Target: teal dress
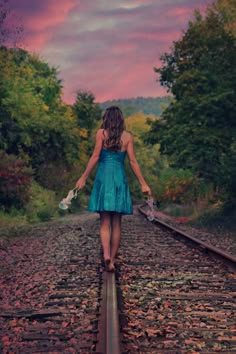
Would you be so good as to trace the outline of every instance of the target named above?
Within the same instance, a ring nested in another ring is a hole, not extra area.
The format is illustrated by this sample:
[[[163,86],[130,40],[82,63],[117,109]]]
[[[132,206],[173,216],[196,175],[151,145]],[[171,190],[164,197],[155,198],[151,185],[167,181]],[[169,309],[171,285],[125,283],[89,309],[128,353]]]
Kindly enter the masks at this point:
[[[124,162],[126,155],[126,151],[120,151],[116,152],[102,148],[99,159],[95,178],[88,206],[88,210],[93,212],[110,211],[116,212],[124,214],[133,214],[133,211],[130,193],[129,185],[128,185],[124,167]]]

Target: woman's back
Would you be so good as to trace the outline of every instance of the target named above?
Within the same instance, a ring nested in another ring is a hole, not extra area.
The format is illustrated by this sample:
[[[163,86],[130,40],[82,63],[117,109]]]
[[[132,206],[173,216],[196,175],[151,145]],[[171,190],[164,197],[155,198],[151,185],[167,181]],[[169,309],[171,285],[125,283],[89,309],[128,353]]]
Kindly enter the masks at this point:
[[[125,130],[121,133],[120,139],[121,145],[121,149],[117,151],[127,151],[128,145],[131,140],[132,137],[130,133]],[[106,141],[108,137],[108,132],[104,129],[102,129],[103,134],[104,138],[103,143],[103,147],[108,150],[110,149],[108,148],[110,147],[106,146]]]
[[[111,211],[126,214],[132,214],[133,212],[132,204],[130,196],[129,186],[128,185],[124,167],[124,161],[126,156],[126,152],[125,148],[127,143],[126,138],[122,142],[120,151],[112,151],[111,149],[107,149],[106,146],[102,148],[100,153],[96,175],[89,203],[88,210],[101,212],[102,211]]]

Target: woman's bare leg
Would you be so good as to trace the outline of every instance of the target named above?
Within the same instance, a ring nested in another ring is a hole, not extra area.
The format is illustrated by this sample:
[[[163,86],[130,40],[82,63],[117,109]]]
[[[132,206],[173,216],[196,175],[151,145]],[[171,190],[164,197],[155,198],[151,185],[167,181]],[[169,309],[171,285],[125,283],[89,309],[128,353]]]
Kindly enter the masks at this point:
[[[111,234],[111,213],[107,212],[100,212],[100,231],[101,243],[102,243],[104,259],[110,259],[110,252]]]
[[[113,212],[111,218],[111,254],[110,252],[111,258],[111,263],[115,264],[114,263],[115,259],[119,246],[121,233],[121,214],[119,213]]]

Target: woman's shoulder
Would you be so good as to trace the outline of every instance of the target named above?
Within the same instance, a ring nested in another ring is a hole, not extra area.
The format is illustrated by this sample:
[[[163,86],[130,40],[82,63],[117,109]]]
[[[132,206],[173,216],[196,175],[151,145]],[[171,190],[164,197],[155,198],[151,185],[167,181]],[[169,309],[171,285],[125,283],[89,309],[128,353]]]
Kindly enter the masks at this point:
[[[132,141],[132,134],[125,130],[124,130],[121,137],[123,148],[123,149],[127,150],[128,146]]]
[[[123,134],[127,137],[132,137],[132,135],[129,131],[125,130],[124,129]]]
[[[98,128],[96,135],[99,136],[103,136],[104,137],[106,133],[104,129],[100,128],[99,130]]]
[[[123,138],[127,141],[129,141],[133,139],[132,134],[129,132],[125,130],[124,130],[122,134],[122,138]]]

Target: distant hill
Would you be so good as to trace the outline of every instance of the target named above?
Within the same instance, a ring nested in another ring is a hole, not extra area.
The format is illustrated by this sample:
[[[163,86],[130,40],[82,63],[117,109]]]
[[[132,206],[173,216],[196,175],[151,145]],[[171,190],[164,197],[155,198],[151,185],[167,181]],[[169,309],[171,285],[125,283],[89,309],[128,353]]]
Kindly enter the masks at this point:
[[[100,107],[104,110],[106,108],[111,105],[117,105],[123,112],[125,117],[131,116],[132,115],[138,112],[142,112],[145,114],[154,114],[155,116],[159,116],[163,110],[164,109],[168,106],[171,101],[171,96],[165,96],[163,97],[146,97],[148,98],[141,97],[125,99],[121,99],[103,102],[104,103],[100,103]]]

